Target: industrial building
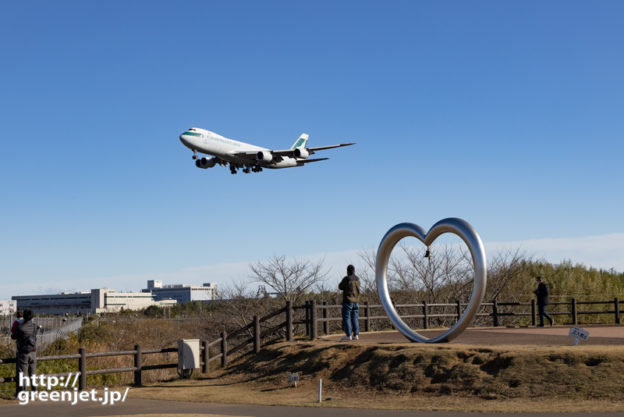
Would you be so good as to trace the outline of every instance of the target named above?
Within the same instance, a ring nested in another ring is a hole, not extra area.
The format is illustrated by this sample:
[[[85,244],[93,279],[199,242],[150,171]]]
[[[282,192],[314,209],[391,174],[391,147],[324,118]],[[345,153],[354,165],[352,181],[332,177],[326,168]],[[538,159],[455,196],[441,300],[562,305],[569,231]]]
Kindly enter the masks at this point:
[[[205,283],[202,285],[180,284],[172,285],[163,285],[161,280],[147,280],[147,288],[142,290],[143,292],[153,294],[155,300],[160,301],[158,300],[174,299],[180,304],[191,301],[211,301],[217,299],[217,283]]]
[[[13,296],[12,300],[16,301],[18,310],[31,309],[34,313],[45,314],[77,314],[118,312],[124,310],[139,310],[154,305],[161,307],[170,307],[175,305],[177,301],[170,299],[162,299],[156,300],[153,294],[149,292],[117,292],[111,289],[101,288],[87,292],[67,293],[44,295]]]

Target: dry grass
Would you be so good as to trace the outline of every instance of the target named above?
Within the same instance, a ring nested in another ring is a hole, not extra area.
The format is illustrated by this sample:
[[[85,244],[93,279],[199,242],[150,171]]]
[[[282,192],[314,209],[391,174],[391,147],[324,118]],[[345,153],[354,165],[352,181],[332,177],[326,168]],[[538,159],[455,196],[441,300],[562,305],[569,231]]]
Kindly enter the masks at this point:
[[[516,346],[489,348],[455,345],[440,346],[405,344],[374,346],[338,344],[330,342],[301,342],[296,344],[279,344],[267,347],[258,355],[237,361],[225,370],[214,371],[208,377],[157,384],[144,388],[131,390],[131,397],[191,401],[277,405],[463,411],[533,412],[544,411],[624,411],[624,347],[615,346],[555,347],[541,348]],[[323,378],[325,400],[320,406],[317,402],[317,380]],[[300,372],[301,379],[297,388],[290,387],[287,377],[290,372]]]
[[[317,401],[317,389],[316,381],[302,381],[297,388],[285,385],[271,389],[266,384],[255,382],[236,382],[232,380],[214,379],[192,381],[178,381],[132,390],[128,396],[135,398],[214,403],[318,407],[329,407],[396,410],[405,409],[428,411],[500,412],[591,412],[624,411],[624,401],[582,400],[555,398],[545,398],[528,401],[524,398],[504,399],[489,401],[473,397],[467,398],[454,395],[442,396],[395,395],[387,393],[374,393],[364,390],[346,390],[332,385],[324,380],[323,401],[320,405]]]
[[[173,417],[177,417],[181,414],[143,414],[121,415],[108,415],[107,413],[106,417]],[[185,413],[183,417],[235,417],[237,416],[210,414],[189,414]],[[242,417],[241,415],[237,417]]]

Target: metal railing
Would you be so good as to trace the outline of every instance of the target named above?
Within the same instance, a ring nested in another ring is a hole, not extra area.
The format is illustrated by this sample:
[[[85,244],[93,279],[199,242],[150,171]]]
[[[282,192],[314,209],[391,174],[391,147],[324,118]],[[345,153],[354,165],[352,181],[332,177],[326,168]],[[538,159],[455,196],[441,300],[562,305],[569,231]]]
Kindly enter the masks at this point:
[[[47,317],[38,317],[33,320],[37,326],[41,326],[41,333],[38,334],[37,339],[37,349],[40,350],[53,343],[57,340],[62,338],[66,338],[70,333],[78,331],[82,326],[83,322],[83,318],[79,317],[75,318],[69,318],[55,317],[51,318]],[[0,327],[0,334],[7,334],[4,336],[0,336],[0,342],[10,342],[10,327],[13,322],[5,319]]]

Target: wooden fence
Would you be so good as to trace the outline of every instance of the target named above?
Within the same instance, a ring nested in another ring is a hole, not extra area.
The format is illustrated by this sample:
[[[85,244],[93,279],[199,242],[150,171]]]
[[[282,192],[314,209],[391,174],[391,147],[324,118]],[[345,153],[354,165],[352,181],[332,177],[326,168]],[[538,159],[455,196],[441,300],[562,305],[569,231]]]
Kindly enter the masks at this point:
[[[548,306],[548,314],[552,316],[568,318],[567,324],[574,325],[580,324],[579,316],[588,315],[596,315],[611,316],[614,324],[621,324],[621,314],[619,300],[616,296],[614,299],[606,301],[577,301],[574,297],[567,301],[551,302]],[[450,322],[458,320],[467,304],[457,301],[453,303],[430,303],[424,302],[416,304],[396,304],[395,307],[403,320],[411,319],[415,326],[425,330],[432,327],[432,321],[438,320],[438,324],[443,320]],[[495,300],[481,304],[481,308],[475,319],[480,325],[503,326],[505,321],[526,317],[530,318],[531,325],[535,326],[538,318],[537,300],[533,299],[529,302],[499,302]],[[313,339],[317,338],[320,331],[326,335],[332,332],[330,326],[333,321],[341,323],[342,319],[340,315],[341,305],[321,303],[314,300],[305,303],[306,313],[306,335]],[[385,313],[382,305],[365,303],[360,304],[359,322],[364,325],[359,327],[365,332],[371,331],[373,322],[383,321],[386,326],[390,326],[389,318]],[[597,309],[596,306],[605,306],[607,309]],[[585,305],[590,309],[583,309]]]

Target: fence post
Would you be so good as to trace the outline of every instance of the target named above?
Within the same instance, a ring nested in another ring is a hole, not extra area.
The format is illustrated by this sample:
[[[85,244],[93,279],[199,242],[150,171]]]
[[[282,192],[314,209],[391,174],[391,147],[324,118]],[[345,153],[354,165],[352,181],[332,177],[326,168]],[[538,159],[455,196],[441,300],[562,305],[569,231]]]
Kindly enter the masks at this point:
[[[422,305],[423,315],[423,327],[424,329],[428,329],[428,312],[427,305],[426,301],[423,301],[423,307]]]
[[[311,323],[310,330],[310,339],[313,340],[317,338],[317,311],[316,300],[312,300],[310,304],[310,319]]]
[[[571,300],[571,308],[572,320],[574,325],[578,324],[577,315],[577,307],[576,300],[577,299],[573,298]]]
[[[142,384],[142,370],[141,372],[142,364],[142,358],[141,349],[139,345],[135,345],[134,364],[135,369],[134,374],[134,385],[137,386],[141,386]]]
[[[15,371],[15,396],[17,397],[20,391],[20,386],[19,373],[17,364],[16,362]],[[12,323],[12,321],[9,322]]]
[[[456,311],[457,321],[459,321],[461,317],[461,304],[459,300],[456,300]]]
[[[85,348],[79,348],[79,352],[80,356],[79,361],[79,370],[80,374],[79,381],[79,385],[78,389],[83,392],[86,388],[86,352]]]
[[[325,301],[323,301],[322,306],[323,304],[322,310],[323,308],[323,315],[322,313],[323,319],[323,331],[325,335],[329,335],[328,326],[327,315],[328,317],[327,310],[327,302]]]
[[[254,353],[258,353],[260,351],[261,343],[261,338],[260,323],[259,318],[256,314],[254,317]]]
[[[366,332],[370,332],[371,327],[370,320],[371,322],[370,310],[370,306],[368,301],[366,301],[365,304],[365,315],[366,319],[365,324],[365,330]]]
[[[221,344],[221,351],[222,355],[221,360],[222,367],[225,367],[227,364],[227,339],[226,341],[227,336],[227,332],[224,330],[221,334],[221,339],[222,337]]]
[[[620,324],[620,316],[619,303],[619,299],[620,298],[616,297],[614,299],[614,306],[615,318],[615,322],[616,324]]]
[[[293,313],[291,301],[287,301],[286,304],[286,324],[287,328],[286,331],[286,335],[287,341],[291,342],[293,339],[293,320],[292,313]]]
[[[208,372],[209,356],[209,352],[208,343],[206,340],[202,340],[201,345],[202,343],[203,353],[202,351],[203,359],[202,357],[203,362],[202,369],[202,373],[204,373]]]
[[[304,311],[305,309],[305,320],[306,336],[309,336],[310,334],[310,302],[308,301],[306,301]]]
[[[499,325],[498,308],[497,301],[495,298],[492,302],[493,325],[494,327],[498,327]]]

